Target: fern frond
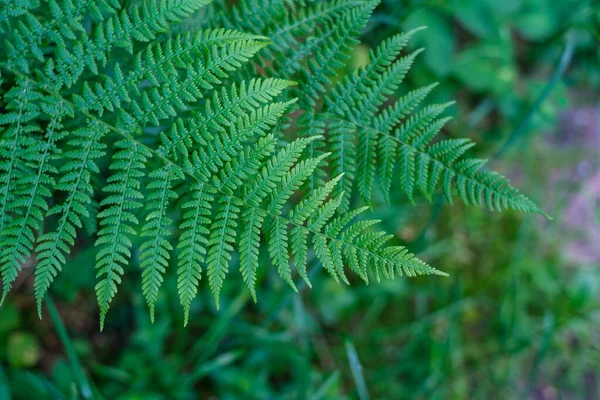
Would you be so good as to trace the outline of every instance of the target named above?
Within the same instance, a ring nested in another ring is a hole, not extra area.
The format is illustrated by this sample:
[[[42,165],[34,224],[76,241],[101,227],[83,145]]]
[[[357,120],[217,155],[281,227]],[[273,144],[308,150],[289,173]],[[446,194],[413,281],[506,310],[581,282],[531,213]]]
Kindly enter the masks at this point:
[[[360,112],[367,113],[366,117],[370,118],[377,113],[380,105],[387,100],[387,96],[394,94],[417,56],[421,51],[416,51],[405,57],[398,59],[398,56],[413,35],[423,28],[418,28],[407,33],[394,36],[380,44],[375,51],[370,52],[370,63],[366,66],[350,75],[346,76],[343,83],[337,85],[336,89],[326,96],[325,100],[328,110],[342,115]],[[359,113],[353,116],[359,117]]]
[[[244,31],[253,32],[263,32],[272,25],[274,21],[278,21],[286,15],[288,11],[288,7],[294,7],[296,3],[302,4],[302,0],[298,1],[294,0],[243,0],[230,9],[225,7],[214,19],[219,25],[232,28],[232,27],[243,28]]]
[[[124,48],[131,54],[133,51],[134,41],[147,42],[155,39],[158,34],[168,32],[170,25],[181,21],[204,6],[208,4],[213,0],[161,0],[153,3],[144,2],[131,8],[131,10],[122,10],[119,14],[112,17],[96,28],[94,41],[85,44],[90,47],[87,51],[94,55],[94,60],[90,63],[90,67],[97,61],[101,61],[105,66],[107,57],[112,46]]]
[[[395,125],[396,125],[416,107],[420,104],[423,99],[428,95],[435,85],[431,85],[426,87],[415,90],[403,96],[391,107],[382,111],[377,117],[375,121],[375,126],[378,130],[389,133]],[[386,203],[390,203],[390,191],[393,177],[398,145],[389,135],[378,135],[378,145],[377,154],[379,161],[379,184]],[[449,117],[438,120],[443,124],[449,121]]]
[[[166,271],[173,248],[168,239],[171,234],[169,227],[173,222],[166,216],[168,204],[178,196],[172,189],[174,181],[185,179],[180,170],[175,169],[168,165],[162,169],[151,172],[148,176],[150,180],[147,186],[149,194],[146,199],[146,210],[148,214],[140,236],[148,238],[140,247],[140,266],[143,270],[142,275],[142,290],[148,304],[152,322],[154,319],[154,307],[158,296],[158,292],[163,280],[163,275]]]
[[[278,69],[280,74],[285,77],[290,77],[296,72],[301,72],[304,76],[303,83],[300,87],[307,97],[315,99],[320,95],[331,82],[331,77],[335,76],[335,70],[344,66],[353,46],[359,43],[357,39],[364,28],[373,10],[377,3],[373,1],[368,1],[358,8],[352,8],[345,12],[339,20],[327,22],[323,26],[316,29],[313,36],[295,50]],[[314,59],[310,60],[306,69],[301,62],[310,55],[314,55]]]
[[[40,130],[36,120],[40,113],[39,107],[35,102],[43,97],[27,80],[23,80],[5,94],[8,112],[0,116],[0,125],[7,125],[0,142],[0,239],[4,246],[0,255],[0,275],[3,285],[2,295],[0,301],[2,305],[33,244],[33,236],[28,228],[29,215],[22,215],[31,211],[27,190],[23,190],[23,185],[37,175],[29,165],[37,159],[36,152],[39,148],[38,140],[32,135]]]
[[[338,85],[336,89],[326,97],[327,111],[338,115],[351,121],[359,118],[365,121],[370,121],[376,114],[380,106],[386,101],[387,97],[395,92],[402,81],[419,51],[395,61],[399,53],[406,45],[413,34],[420,29],[416,29],[406,34],[396,36],[383,42],[376,51],[371,53],[371,63],[360,71],[346,77],[344,83]],[[378,137],[371,130],[354,132],[352,125],[338,123],[332,125],[332,140],[335,145],[333,158],[337,160],[344,160],[345,163],[337,162],[335,173],[346,173],[341,186],[345,191],[343,206],[347,209],[354,182],[354,171],[356,170],[358,191],[365,203],[370,203],[371,193],[376,167],[376,154]],[[357,160],[355,165],[354,156]]]
[[[405,249],[393,247],[394,252],[382,245],[382,241],[365,241],[360,246],[351,242],[357,237],[370,237],[362,231],[370,226],[363,224],[342,226],[338,228],[333,236],[326,233],[334,213],[339,207],[340,197],[325,202],[305,225],[293,224],[284,213],[283,205],[303,184],[326,156],[299,161],[287,172],[281,170],[269,172],[269,166],[280,165],[289,165],[291,156],[273,155],[271,159],[262,163],[262,174],[253,162],[245,165],[255,165],[249,170],[245,168],[225,168],[224,171],[234,171],[237,176],[243,173],[252,173],[255,177],[248,181],[268,181],[274,184],[261,186],[274,189],[266,205],[255,206],[235,195],[230,195],[234,190],[217,179],[210,183],[202,181],[201,177],[176,165],[172,160],[148,149],[123,130],[111,128],[125,138],[120,144],[118,172],[113,179],[118,182],[107,186],[107,190],[130,196],[135,204],[135,198],[139,196],[136,189],[127,190],[129,186],[138,187],[135,178],[130,180],[123,171],[143,167],[142,160],[136,160],[136,151],[131,149],[145,148],[144,158],[154,153],[170,165],[207,187],[215,194],[216,214],[209,229],[206,261],[210,287],[217,302],[228,268],[235,242],[239,217],[248,209],[253,209],[270,218],[279,218],[281,223],[306,232],[305,237],[316,236],[313,240],[324,263],[333,276],[343,276],[343,265],[336,265],[340,259],[348,261],[352,256],[362,271],[373,270],[375,263],[383,263],[399,273],[415,274],[439,272],[425,264],[416,261]],[[112,266],[104,268],[111,278],[101,280],[97,290],[108,294],[104,297],[99,296],[101,306],[108,303],[102,300],[114,296],[123,268],[122,263],[129,255],[129,239],[124,235],[117,234],[119,227],[133,220],[122,207],[123,202],[118,200],[114,203],[110,196],[103,203],[114,204],[105,211],[111,215],[99,215],[104,219],[114,217],[123,219],[116,222],[110,232],[100,232],[98,241],[113,239],[111,248],[116,248],[117,243],[121,244],[116,253],[104,248],[99,254],[100,262]],[[184,291],[182,298],[184,305],[192,302],[195,286],[200,273],[197,262],[189,264],[193,267],[182,271],[194,276],[191,284],[179,285]],[[277,228],[280,239],[292,244],[292,253],[297,254],[299,250],[294,248],[296,242],[287,240],[288,229]],[[290,147],[286,153],[297,154],[296,147],[306,147],[312,139],[301,139],[301,145]],[[263,190],[249,195],[255,200],[265,194]],[[288,267],[281,261],[280,271],[286,276]],[[204,241],[194,241],[200,248],[204,248]],[[261,137],[259,132],[259,138],[255,145],[260,149]],[[105,315],[106,307],[101,307],[101,316]],[[200,229],[200,238],[206,233]],[[204,208],[209,212],[205,201]],[[266,136],[262,142],[269,141]]]
[[[223,196],[219,198],[213,223],[211,224],[210,231],[211,232],[208,243],[207,264],[207,273],[210,288],[214,296],[216,307],[219,308],[220,300],[220,292],[228,270],[228,265],[231,259],[231,253],[234,249],[238,216],[240,212],[240,203],[238,199],[227,196]]]
[[[192,200],[185,203],[182,207],[184,209],[183,218],[180,228],[182,230],[177,247],[179,251],[178,264],[178,291],[182,307],[184,308],[184,325],[187,325],[191,304],[196,296],[207,249],[208,243],[208,236],[211,232],[206,228],[210,225],[211,205],[214,200],[214,189],[201,183],[196,183],[191,186]]]
[[[72,110],[61,101],[48,101],[42,104],[42,109],[50,118],[45,134],[46,142],[38,142],[34,140],[24,141],[23,159],[31,163],[34,168],[31,172],[21,170],[16,171],[17,189],[17,199],[13,200],[11,208],[13,212],[19,210],[18,214],[0,234],[4,247],[0,256],[0,263],[3,274],[2,278],[5,285],[3,296],[7,293],[23,264],[31,255],[35,241],[35,233],[39,228],[48,209],[46,198],[50,197],[55,185],[54,175],[58,172],[55,167],[50,164],[51,159],[56,157],[59,152],[55,144],[61,134],[62,125],[60,120],[67,115],[72,115]]]
[[[274,125],[283,114],[288,107],[290,103],[279,103],[273,103],[249,112],[245,115],[238,118],[237,121],[231,121],[229,129],[220,135],[215,135],[212,141],[201,147],[192,154],[191,160],[187,162],[189,170],[193,173],[203,177],[207,181],[208,177],[217,172],[225,165],[238,156],[242,156],[244,146],[250,140],[259,138],[265,135],[268,129]]]
[[[244,282],[247,286],[255,303],[257,300],[256,291],[257,271],[259,260],[258,260],[260,244],[260,232],[267,214],[263,210],[256,208],[248,208],[244,213],[242,217],[242,232],[239,245],[240,250],[240,271]]]
[[[224,87],[220,93],[215,91],[212,98],[206,102],[202,111],[197,110],[189,121],[189,127],[184,124],[182,119],[178,119],[171,129],[161,134],[161,146],[159,150],[162,154],[174,157],[175,161],[181,157],[186,158],[198,146],[206,145],[215,133],[223,132],[231,124],[230,120],[236,120],[244,115],[249,111],[269,103],[285,89],[289,87],[294,83],[286,80],[269,78],[270,79],[252,79],[247,84],[243,82],[238,86],[232,84],[230,95]]]
[[[217,308],[219,307],[219,295],[227,269],[227,265],[231,258],[229,253],[233,250],[232,246],[235,240],[238,215],[241,211],[239,207],[242,203],[238,200],[225,196],[217,208],[216,216],[211,228],[212,233],[209,240],[209,246],[207,260],[207,272],[209,279],[209,284],[214,295]],[[242,179],[256,174],[261,165],[262,159],[271,154],[275,147],[274,137],[270,135],[259,140],[246,154],[242,153],[239,158],[234,159],[223,167],[218,178],[214,178],[213,186],[221,193],[233,194],[236,189],[242,184]]]
[[[407,135],[408,139],[402,140],[402,134],[410,130],[399,128],[393,137],[369,126],[365,123],[355,123],[358,130],[385,138],[387,144],[391,144],[391,155],[396,154],[395,148],[399,148],[395,162],[402,170],[399,180],[401,189],[409,199],[412,199],[414,189],[417,188],[430,200],[433,193],[440,186],[446,200],[451,204],[455,193],[466,205],[485,205],[491,210],[500,211],[508,208],[525,212],[537,213],[547,216],[534,202],[514,188],[504,176],[492,171],[486,171],[483,167],[487,161],[463,157],[466,152],[475,144],[467,139],[450,139],[434,143],[430,142],[448,120],[443,118],[424,125],[418,133]],[[433,107],[446,108],[447,104]],[[419,121],[420,116],[414,120]]]
[[[43,20],[32,12],[40,6],[39,2],[19,2],[17,11],[9,5],[7,9],[0,13],[0,22],[5,11],[10,17],[25,16],[18,21],[15,28],[12,32],[12,40],[7,43],[7,64],[10,69],[16,68],[20,72],[29,73],[32,64],[28,58],[31,54],[40,62],[44,62],[44,39],[57,45],[65,55],[71,53],[67,51],[65,41],[77,39],[78,33],[85,32],[82,22],[86,13],[89,13],[98,19],[102,19],[104,14],[110,14],[116,11],[120,6],[117,0],[49,0],[47,6],[51,19]],[[66,70],[76,62],[76,57],[64,57],[64,60],[71,60],[63,65]],[[78,55],[81,55],[81,47],[78,47]],[[79,70],[76,66],[73,70]]]
[[[47,215],[59,215],[58,227],[53,231],[44,234],[38,238],[36,248],[38,263],[35,270],[35,280],[34,284],[38,313],[41,317],[41,307],[43,299],[50,285],[66,261],[66,255],[70,253],[70,248],[74,245],[76,236],[76,229],[82,227],[82,219],[89,215],[87,208],[90,203],[93,192],[93,187],[91,183],[91,175],[99,171],[96,161],[104,155],[106,146],[99,141],[108,131],[107,126],[96,120],[90,122],[88,127],[82,128],[70,133],[71,138],[67,143],[67,150],[62,153],[62,158],[65,162],[58,171],[61,177],[56,184],[56,189],[67,194],[66,199],[61,203],[54,206],[48,211]]]
[[[10,30],[13,22],[20,16],[25,14],[29,11],[34,9],[39,6],[39,0],[0,0],[0,33],[4,33],[6,30]]]
[[[168,32],[170,24],[179,22],[210,2],[211,0],[162,0],[152,3],[144,2],[140,5],[136,5],[130,10],[123,10],[104,21],[95,28],[93,38],[83,34],[81,42],[77,43],[71,51],[61,48],[57,58],[50,68],[56,68],[56,73],[44,84],[56,90],[63,86],[70,87],[78,80],[86,67],[95,75],[99,74],[98,64],[104,68],[113,48],[124,48],[131,54],[133,50],[135,41],[146,42],[155,39],[157,34]]]
[[[96,258],[97,277],[98,281],[95,288],[100,308],[100,325],[103,330],[105,317],[112,299],[115,295],[122,276],[131,256],[132,238],[136,233],[134,226],[138,224],[138,218],[134,215],[135,210],[141,208],[143,196],[140,190],[140,180],[144,175],[142,171],[148,158],[152,155],[150,151],[135,141],[124,139],[114,144],[119,151],[113,156],[111,169],[115,171],[109,178],[103,191],[109,194],[100,204],[103,209],[98,215],[100,228],[95,245],[99,248]]]
[[[124,104],[132,103],[130,113],[122,112],[123,125],[127,127],[142,125],[148,120],[156,124],[159,119],[165,118],[172,113],[171,109],[180,108],[184,97],[191,101],[201,97],[201,89],[212,89],[214,84],[220,83],[223,76],[247,60],[265,44],[264,38],[223,29],[212,31],[198,32],[194,35],[179,35],[162,45],[149,46],[144,52],[140,52],[135,56],[134,69],[125,74],[117,64],[113,78],[107,77],[104,85],[97,83],[93,88],[85,82],[82,95],[74,95],[74,104],[82,111],[94,111],[101,115],[106,111],[120,110]],[[154,86],[140,93],[138,85],[145,80],[150,81]],[[181,80],[178,70],[186,70],[185,76]],[[136,101],[135,96],[142,96]]]
[[[122,11],[117,1],[47,0],[47,11],[34,1],[22,0],[22,8],[11,8],[9,0],[0,0],[0,29],[7,42],[8,61],[0,63],[3,81],[13,85],[2,98],[0,161],[0,268],[5,297],[23,262],[36,251],[35,289],[39,314],[43,298],[79,238],[96,235],[96,294],[100,308],[101,329],[127,267],[139,261],[143,293],[153,321],[162,282],[176,265],[178,293],[186,325],[204,272],[217,307],[230,269],[238,259],[241,277],[256,302],[261,250],[284,282],[296,290],[298,277],[311,286],[306,265],[317,260],[337,282],[350,283],[349,270],[366,282],[402,275],[441,274],[402,247],[390,244],[394,237],[376,229],[376,220],[362,219],[367,207],[352,211],[351,202],[355,191],[368,203],[376,180],[389,201],[392,182],[411,200],[419,190],[429,198],[439,187],[450,202],[455,192],[465,203],[539,211],[528,199],[509,186],[505,178],[484,169],[484,161],[465,157],[472,143],[462,139],[440,140],[436,138],[448,119],[441,116],[448,104],[420,107],[433,85],[395,97],[418,52],[400,55],[414,31],[388,39],[371,54],[371,63],[345,78],[339,76],[378,1],[348,0],[311,1],[275,0],[241,0],[233,8],[224,0],[211,7],[202,25],[216,28],[175,35],[172,29],[210,0],[166,0],[135,2]],[[52,207],[46,201],[55,191],[59,192]],[[52,229],[35,239],[42,226]],[[93,192],[107,179],[102,194]],[[256,75],[279,77],[257,79]]]
[[[41,128],[35,122],[40,113],[39,106],[35,103],[43,97],[32,85],[29,80],[22,80],[5,94],[4,98],[7,104],[8,112],[0,115],[0,126],[7,126],[0,142],[0,154],[1,158],[0,167],[0,231],[1,233],[10,219],[9,212],[9,206],[15,199],[15,191],[19,172],[27,174],[27,161],[25,153],[27,146],[32,144],[30,134],[36,132]]]
[[[347,9],[338,19],[327,22],[315,32],[316,36],[300,46],[279,69],[284,74],[292,74],[299,70],[302,77],[302,82],[299,86],[300,94],[300,107],[305,113],[299,120],[300,125],[304,128],[299,134],[303,136],[323,136],[325,132],[324,127],[319,119],[316,106],[321,96],[331,84],[337,68],[343,67],[348,59],[352,47],[358,43],[357,39],[364,28],[377,2],[367,2],[359,7]],[[315,157],[321,154],[326,146],[324,141],[318,140],[310,144],[310,156]],[[322,184],[325,180],[327,173],[320,169],[310,181],[311,190]],[[319,55],[309,61],[307,68],[303,68],[300,60],[310,56],[314,52]],[[353,176],[352,165],[348,168],[337,172],[345,173],[349,177]]]
[[[412,113],[434,86],[429,86],[407,93],[382,112],[379,107],[395,93],[413,62],[417,52],[399,58],[399,52],[417,30],[385,40],[378,49],[371,53],[371,63],[347,78],[326,99],[325,111],[318,116],[325,121],[331,146],[334,174],[346,173],[339,187],[345,189],[347,198],[341,204],[347,210],[356,170],[358,191],[365,203],[369,204],[377,170],[383,196],[388,200],[396,166],[399,172],[397,180],[402,191],[412,203],[416,188],[429,199],[439,185],[447,201],[452,202],[454,192],[465,203],[471,205],[486,205],[493,210],[508,208],[529,212],[543,213],[532,201],[510,186],[505,177],[482,169],[484,162],[465,157],[465,152],[474,144],[467,140],[454,140],[435,142],[436,137],[449,118],[439,117],[451,103],[427,106],[416,113]]]
[[[316,137],[299,139],[289,144],[280,150],[275,157],[269,160],[262,169],[261,173],[256,176],[247,187],[246,192],[243,198],[245,203],[254,206],[246,209],[242,218],[242,232],[240,240],[240,269],[244,281],[248,287],[255,302],[256,294],[255,288],[260,240],[260,232],[267,214],[264,210],[257,208],[267,196],[271,194],[277,187],[277,183],[283,179],[286,173],[298,160],[304,150]],[[296,258],[296,260],[303,260],[297,268],[301,277],[310,285],[304,269],[306,262],[306,249],[304,258]],[[300,249],[297,245],[292,246],[295,257],[299,257]],[[301,230],[300,236],[307,231]],[[300,223],[303,221],[297,220],[295,222]],[[303,211],[295,211],[298,213]]]
[[[298,291],[293,281],[291,270],[289,266],[288,231],[287,233],[288,228],[287,224],[279,218],[274,218],[273,217],[269,234],[269,242],[268,244],[269,252],[273,265],[277,267],[278,273],[283,280],[291,286],[294,291]]]

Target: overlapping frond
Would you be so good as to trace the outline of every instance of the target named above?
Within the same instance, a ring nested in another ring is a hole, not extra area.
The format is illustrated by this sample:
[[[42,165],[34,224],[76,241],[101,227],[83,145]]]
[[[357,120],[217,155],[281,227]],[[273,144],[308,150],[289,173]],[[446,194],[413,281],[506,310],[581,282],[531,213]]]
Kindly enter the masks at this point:
[[[156,122],[174,113],[176,109],[181,110],[186,102],[192,102],[201,97],[202,90],[210,89],[232,70],[247,60],[266,43],[263,38],[234,31],[216,30],[180,35],[168,40],[164,44],[150,45],[147,49],[136,54],[133,68],[126,74],[118,64],[115,68],[114,77],[106,77],[104,84],[96,83],[93,87],[86,82],[83,87],[82,95],[76,94],[73,99],[78,108],[84,111],[94,111],[101,115],[107,110],[112,112],[126,105],[130,112],[121,111],[123,122],[127,128],[150,121]],[[150,82],[152,87],[142,92],[137,87],[144,81]]]
[[[44,62],[44,45],[45,41],[55,44],[58,48],[58,52],[64,55],[63,60],[70,60],[62,66],[64,70],[79,62],[76,57],[81,55],[82,47],[77,46],[75,52],[67,51],[67,43],[81,37],[80,33],[86,31],[82,23],[86,12],[98,19],[102,19],[103,15],[115,13],[120,6],[117,0],[49,0],[44,7],[50,14],[51,18],[42,20],[33,12],[42,5],[37,1],[20,1],[15,4],[5,4],[0,12],[0,22],[5,19],[11,30],[11,40],[7,42],[7,63],[10,68],[15,68],[22,72],[30,72],[32,65],[32,60],[28,57],[33,56],[36,61]],[[76,66],[73,70],[80,70]]]

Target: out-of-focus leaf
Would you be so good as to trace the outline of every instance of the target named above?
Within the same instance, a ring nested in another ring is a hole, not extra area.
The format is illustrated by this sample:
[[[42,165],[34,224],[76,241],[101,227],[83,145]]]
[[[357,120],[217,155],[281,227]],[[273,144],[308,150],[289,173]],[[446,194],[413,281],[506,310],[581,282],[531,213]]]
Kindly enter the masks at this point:
[[[454,74],[466,85],[470,88],[477,91],[490,91],[497,94],[508,93],[514,90],[513,84],[516,78],[516,72],[512,63],[512,54],[511,47],[504,42],[498,42],[494,43],[487,43],[481,44],[468,48],[457,55],[455,61],[453,68]]]
[[[424,52],[423,59],[427,66],[438,76],[444,76],[450,72],[451,66],[450,59],[451,61],[455,48],[455,39],[450,22],[432,10],[420,8],[408,16],[402,27],[406,30],[414,29],[425,25],[428,29],[420,33],[413,38],[412,43],[412,47],[424,47],[428,50]]]
[[[12,367],[23,368],[31,367],[37,364],[41,356],[41,349],[37,338],[33,334],[22,332],[15,332],[9,336],[7,346],[7,360]]]

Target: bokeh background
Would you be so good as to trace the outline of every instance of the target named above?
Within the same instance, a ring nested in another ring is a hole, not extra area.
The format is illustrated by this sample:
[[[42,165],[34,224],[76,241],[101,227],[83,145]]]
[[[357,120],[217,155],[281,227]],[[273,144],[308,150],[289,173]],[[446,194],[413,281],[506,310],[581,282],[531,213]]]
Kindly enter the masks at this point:
[[[237,278],[226,284],[218,313],[208,293],[201,293],[188,328],[183,328],[173,274],[159,303],[156,323],[150,324],[136,271],[130,271],[112,308],[105,332],[99,333],[94,288],[93,251],[83,242],[54,286],[42,322],[36,318],[29,275],[22,274],[9,301],[0,310],[0,399],[300,399],[512,399],[600,399],[600,1],[586,0],[382,0],[347,68],[364,65],[369,50],[387,36],[418,26],[429,26],[413,39],[413,48],[426,47],[405,82],[403,91],[438,81],[432,101],[457,100],[446,136],[468,136],[476,142],[478,156],[491,159],[491,166],[508,177],[555,218],[551,221],[514,212],[494,213],[457,204],[451,207],[436,198],[431,205],[421,198],[415,206],[401,201],[387,206],[382,200],[373,209],[388,230],[429,263],[451,275],[447,278],[400,279],[367,286],[359,283],[349,287],[336,284],[314,265],[311,270],[312,290],[303,289],[296,295],[267,267],[256,305]]]

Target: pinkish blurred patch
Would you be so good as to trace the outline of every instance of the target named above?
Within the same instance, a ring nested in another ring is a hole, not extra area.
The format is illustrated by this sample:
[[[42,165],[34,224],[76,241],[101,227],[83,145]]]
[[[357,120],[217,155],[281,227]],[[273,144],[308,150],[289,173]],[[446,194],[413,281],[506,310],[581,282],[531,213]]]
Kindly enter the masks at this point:
[[[568,260],[581,264],[600,262],[600,158],[600,111],[593,108],[585,108],[568,112],[562,117],[557,146],[573,146],[581,149],[581,157],[572,168],[562,171],[555,175],[557,187],[564,187],[565,183],[574,190],[567,195],[566,207],[560,221],[565,230],[565,255]]]

